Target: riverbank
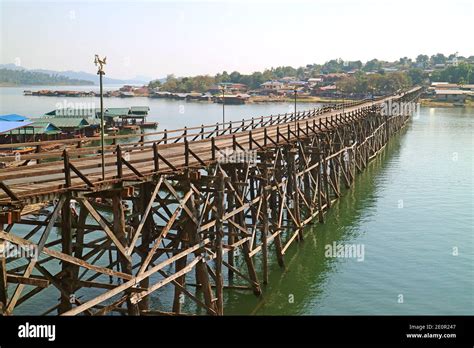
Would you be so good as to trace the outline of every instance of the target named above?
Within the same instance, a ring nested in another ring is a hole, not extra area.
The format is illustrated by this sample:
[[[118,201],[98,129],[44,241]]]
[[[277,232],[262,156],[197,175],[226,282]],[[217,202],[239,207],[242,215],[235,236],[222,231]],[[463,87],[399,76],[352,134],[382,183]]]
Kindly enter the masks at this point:
[[[430,99],[420,99],[419,102],[421,106],[430,107],[474,107],[474,101],[472,100],[467,100],[465,101],[463,106],[457,105],[456,105],[452,102],[448,102],[438,101]]]
[[[355,99],[343,98],[345,99],[339,98],[329,98],[314,96],[297,96],[296,100],[298,104],[299,103],[340,103],[345,102],[352,101]],[[249,103],[290,103],[294,102],[295,98],[285,97],[280,97],[258,96],[253,96],[249,98]]]

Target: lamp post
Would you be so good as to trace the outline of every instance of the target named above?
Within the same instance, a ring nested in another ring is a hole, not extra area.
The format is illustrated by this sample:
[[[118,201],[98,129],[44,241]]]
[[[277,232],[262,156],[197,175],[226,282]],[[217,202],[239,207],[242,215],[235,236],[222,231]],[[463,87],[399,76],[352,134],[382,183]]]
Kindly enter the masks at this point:
[[[297,131],[297,121],[296,117],[297,107],[297,89],[295,85],[294,90],[294,119],[295,131],[295,135]]]
[[[94,62],[97,67],[98,65],[98,70],[97,74],[99,75],[100,79],[100,98],[101,120],[101,146],[102,176],[102,180],[105,180],[105,174],[104,141],[104,123],[103,100],[103,76],[105,73],[103,69],[103,67],[106,63],[106,57],[102,58],[101,60],[97,54],[96,53]]]
[[[223,132],[225,129],[225,89],[226,91],[225,85],[221,85],[222,97],[222,122]]]
[[[342,112],[344,115],[345,109],[345,102],[343,90],[341,87],[340,89],[342,100]]]

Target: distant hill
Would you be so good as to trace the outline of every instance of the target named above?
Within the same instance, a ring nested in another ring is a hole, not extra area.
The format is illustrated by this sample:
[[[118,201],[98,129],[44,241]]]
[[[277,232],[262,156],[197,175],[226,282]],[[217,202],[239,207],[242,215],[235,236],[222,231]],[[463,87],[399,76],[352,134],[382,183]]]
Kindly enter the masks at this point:
[[[39,72],[25,70],[20,69],[12,70],[8,69],[0,68],[0,86],[11,86],[34,85],[91,85],[95,84],[90,80],[76,79],[56,74],[51,74]]]
[[[88,85],[98,84],[98,77],[96,74],[79,71],[58,71],[42,69],[28,69],[11,64],[0,64],[0,69],[5,69],[19,71],[25,71],[43,73],[43,74],[66,77],[72,80],[83,80],[88,81]],[[138,76],[133,79],[121,79],[111,78],[105,75],[103,80],[104,84],[117,84],[121,85],[126,84],[146,84],[153,79],[145,76]],[[1,84],[4,80],[0,80]]]

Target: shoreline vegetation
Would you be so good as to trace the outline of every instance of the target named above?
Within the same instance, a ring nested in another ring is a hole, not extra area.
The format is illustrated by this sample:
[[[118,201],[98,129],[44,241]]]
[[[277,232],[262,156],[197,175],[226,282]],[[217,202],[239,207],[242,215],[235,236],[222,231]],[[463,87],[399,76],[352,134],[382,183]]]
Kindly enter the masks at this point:
[[[455,102],[452,102],[438,101],[426,98],[421,98],[419,101],[420,105],[424,107],[457,107],[455,108],[464,107],[474,107],[474,101],[472,100],[465,100],[463,106],[458,105],[457,106]]]
[[[350,96],[345,96],[343,99],[340,95],[328,96],[330,97],[307,95],[297,95],[296,102],[299,103],[306,103],[335,104],[344,102],[361,100],[361,98],[354,98]],[[245,103],[252,104],[279,103],[294,103],[296,99],[292,96],[286,95],[252,95],[247,98]],[[97,97],[100,95],[96,92],[79,91],[47,91],[45,90],[41,92],[49,92],[41,95],[43,96],[62,97],[67,96],[77,98],[87,96]],[[430,99],[425,97],[420,99],[419,102],[421,106],[430,107],[461,107],[455,101],[442,101]],[[217,102],[210,99],[177,99],[171,98],[169,99],[189,102],[208,103]],[[474,100],[466,99],[463,106],[468,107],[474,107]],[[131,97],[154,98],[148,94],[135,94]],[[109,95],[105,95],[105,97],[120,97],[119,95],[113,96]],[[39,95],[37,94],[30,94],[28,90],[26,95]]]
[[[405,57],[392,62],[373,59],[366,62],[334,59],[322,64],[309,64],[303,67],[282,66],[246,74],[235,71],[229,74],[225,71],[214,75],[203,75],[180,77],[170,74],[164,79],[152,80],[147,84],[138,86],[126,85],[117,90],[104,92],[104,97],[118,97],[122,98],[143,97],[231,104],[260,103],[293,103],[295,99],[299,103],[340,103],[344,101],[370,99],[379,96],[391,94],[416,86],[422,86],[426,88],[420,105],[448,107],[472,106],[474,97],[474,56],[464,57],[453,54],[446,56],[439,53],[430,57],[426,55],[418,55],[415,60]],[[41,85],[94,85],[92,81],[76,80],[64,76],[25,71],[12,71],[0,68],[0,87],[25,86],[24,95],[67,97],[84,97],[99,96],[98,91],[50,90],[31,91],[26,88]]]
[[[91,86],[95,85],[93,81],[71,78],[58,74],[51,74],[39,72],[22,70],[14,70],[2,68],[0,70],[0,87],[6,87],[39,86],[37,85],[46,86],[44,85],[58,86],[62,85],[67,86]]]

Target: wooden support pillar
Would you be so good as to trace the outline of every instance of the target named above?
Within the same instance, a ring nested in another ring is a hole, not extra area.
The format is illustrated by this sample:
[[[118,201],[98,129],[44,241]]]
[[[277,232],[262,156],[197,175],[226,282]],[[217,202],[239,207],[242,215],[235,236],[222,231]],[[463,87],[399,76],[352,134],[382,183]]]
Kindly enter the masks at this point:
[[[280,201],[278,205],[277,194],[277,190],[272,190],[270,194],[271,219],[274,227],[272,230],[272,234],[276,232],[277,229],[281,231],[280,227],[278,223],[279,219],[279,206],[283,203]],[[282,251],[282,247],[281,236],[279,232],[274,238],[275,250],[277,258],[277,261],[280,267],[284,267],[284,259]],[[276,162],[275,167],[275,171],[274,176],[275,182],[281,182],[281,172],[282,168]],[[279,151],[275,156],[275,161],[278,161],[279,155]],[[268,177],[266,181],[270,184],[271,182]]]
[[[66,193],[67,196],[61,210],[61,238],[62,252],[68,255],[72,255],[72,226],[71,222],[72,218],[71,209],[71,197],[69,193]],[[61,286],[66,294],[62,294],[58,311],[61,314],[73,308],[70,298],[74,291],[74,267],[70,263],[62,262],[62,271],[63,275],[61,279]]]
[[[153,214],[149,212],[142,229],[141,234],[141,244],[139,248],[141,252],[141,258],[143,264],[148,254],[150,249],[150,245],[154,229],[154,225]],[[152,194],[154,190],[156,183],[152,182],[142,183],[139,193],[140,195],[138,202],[134,202],[134,206],[136,205],[141,217],[145,214],[146,209],[152,198]],[[149,296],[145,296],[138,304],[140,311],[149,310]],[[149,288],[149,278],[144,278],[140,283],[140,287],[145,288]],[[137,219],[139,223],[140,220]]]
[[[6,256],[6,241],[0,241],[0,245],[1,249],[0,254],[0,315],[4,315],[4,312],[6,309],[8,301],[8,286],[7,279]],[[0,230],[4,231],[3,230],[3,225],[0,225]]]
[[[233,281],[234,277],[234,272],[232,268],[234,265],[235,253],[233,249],[230,249],[227,254],[227,263],[232,267],[228,267],[228,281],[230,285]],[[229,190],[227,195],[227,199],[228,205],[227,212],[231,212],[235,209],[236,193],[237,192]],[[232,245],[235,241],[236,237],[236,233],[235,228],[230,222],[228,225],[228,240],[227,244]],[[233,166],[228,168],[234,188],[238,186],[238,180],[237,167]],[[234,217],[229,218],[233,221],[235,221]]]
[[[320,148],[318,148],[317,157],[319,164],[316,170],[317,188],[316,188],[318,211],[318,219],[320,223],[324,223],[324,218],[323,201],[322,196],[323,184],[322,184],[324,169],[323,161]]]
[[[80,208],[79,214],[75,237],[75,242],[73,250],[74,252],[74,257],[79,258],[77,259],[82,259],[83,253],[84,236],[86,220],[88,215],[87,209],[80,204],[79,210]],[[73,267],[74,291],[77,291],[79,287],[77,283],[79,277],[79,273],[80,267],[75,265]]]
[[[249,277],[252,282],[251,284],[253,292],[256,296],[260,296],[261,291],[257,275],[253,261],[252,257],[250,255],[250,241],[248,240],[242,244],[242,251],[244,258],[248,271]],[[237,214],[236,218],[238,219],[237,223],[241,226],[246,226],[245,213],[242,211]],[[236,188],[237,195],[241,195],[241,188]]]
[[[267,241],[269,229],[269,222],[268,218],[269,214],[268,209],[268,170],[268,165],[267,154],[263,153],[262,156],[262,171],[263,179],[261,185],[261,189],[262,205],[261,209],[262,217],[261,242],[262,242],[262,257],[263,279],[263,284],[268,284],[268,243]]]
[[[294,217],[297,222],[292,225],[294,225],[295,231],[301,227],[300,203],[300,199],[298,191],[298,184],[297,169],[295,157],[298,152],[297,148],[291,148],[288,152],[288,161],[289,179],[291,176],[291,187],[289,184],[289,191],[290,189],[289,196],[292,196],[293,206],[292,208]],[[303,241],[303,231],[301,228],[298,233],[297,241]]]
[[[122,204],[122,199],[119,191],[112,196],[113,219],[113,223],[114,233],[118,240],[123,246],[127,246],[128,242],[126,233],[125,228],[125,217],[124,208]],[[122,272],[129,274],[132,274],[132,267],[131,260],[126,258],[125,256],[118,252],[118,258],[121,265]],[[133,304],[130,300],[130,296],[128,296],[127,301],[127,309],[128,315],[140,315],[139,309],[137,304]],[[130,289],[126,293],[131,294]]]
[[[222,241],[224,234],[223,226],[224,206],[224,187],[225,187],[223,174],[219,169],[217,176],[215,198],[217,213],[216,219],[215,244],[215,250],[216,254],[215,265],[216,283],[217,311],[218,315],[223,315],[223,281],[222,270],[223,258]]]
[[[177,314],[181,313],[181,306],[182,302],[181,300],[182,292],[180,286],[175,286],[174,293],[173,306],[172,308],[173,312]],[[186,267],[187,261],[187,256],[185,256],[175,261],[175,273],[179,272]],[[181,250],[185,250],[188,246],[188,242],[185,237],[186,231],[181,231],[177,234],[181,241]],[[176,283],[183,287],[185,286],[185,275],[181,275],[176,279]],[[176,250],[175,255],[180,252]]]
[[[311,191],[311,181],[310,177],[311,173],[312,172],[308,171],[303,174],[303,191],[305,199],[309,206],[308,208],[308,215],[312,215],[313,211],[312,198]],[[308,147],[309,147],[307,143],[303,142],[300,151],[300,171],[304,171],[307,167],[306,163],[303,159],[308,153]],[[307,165],[311,166],[313,163],[312,159],[312,155]]]
[[[207,265],[207,263],[204,258],[202,261],[197,263],[195,272],[196,276],[196,280],[198,285],[197,289],[201,290],[203,294],[205,304],[207,308],[207,314],[214,315],[218,314],[217,310],[217,306],[214,302],[211,284],[209,280],[209,275]],[[197,208],[199,205],[199,196],[193,192],[189,200],[189,208],[196,221],[199,221],[199,214]],[[194,222],[190,222],[190,224],[193,228],[191,230],[190,241],[193,245],[201,242],[202,240],[200,226],[195,224]],[[206,253],[203,247],[194,252],[194,257],[202,256],[204,257]]]
[[[328,164],[328,160],[326,160],[326,157],[328,153],[325,151],[323,157],[324,157],[322,162],[323,164],[323,171],[322,175],[324,183],[324,187],[325,193],[327,210],[331,208],[331,198],[329,184],[329,179],[330,169]]]

